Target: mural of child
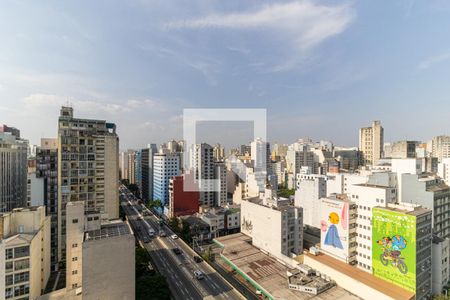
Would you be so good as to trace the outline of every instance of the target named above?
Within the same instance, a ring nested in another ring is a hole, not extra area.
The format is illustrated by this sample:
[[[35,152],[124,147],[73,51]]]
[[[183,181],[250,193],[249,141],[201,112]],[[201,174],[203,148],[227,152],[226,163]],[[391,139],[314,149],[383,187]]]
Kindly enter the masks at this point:
[[[331,224],[329,227],[325,237],[324,244],[332,246],[336,248],[343,249],[343,246],[340,239],[338,230],[336,225],[339,224],[340,219],[338,214],[332,211],[329,215],[329,220]]]

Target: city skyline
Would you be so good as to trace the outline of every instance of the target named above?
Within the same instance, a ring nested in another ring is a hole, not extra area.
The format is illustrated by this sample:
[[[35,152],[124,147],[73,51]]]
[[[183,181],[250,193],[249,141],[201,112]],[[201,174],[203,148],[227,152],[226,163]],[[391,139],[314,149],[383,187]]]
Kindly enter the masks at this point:
[[[385,142],[408,139],[426,141],[437,135],[447,134],[450,123],[445,113],[450,104],[446,97],[449,91],[447,82],[450,59],[449,23],[450,5],[440,0],[424,4],[411,1],[391,3],[389,13],[385,13],[386,2],[368,3],[339,2],[335,1],[227,2],[198,1],[188,5],[159,2],[137,1],[113,6],[98,2],[80,7],[71,3],[29,3],[26,9],[18,2],[2,2],[0,12],[0,32],[4,38],[0,51],[0,113],[2,122],[21,129],[23,137],[29,139],[32,144],[39,144],[40,137],[56,137],[57,112],[62,104],[71,103],[80,117],[113,120],[117,125],[122,149],[143,147],[148,143],[159,143],[182,136],[181,119],[183,108],[267,108],[268,138],[271,142],[290,143],[301,137],[329,140],[340,146],[357,146],[359,128],[367,125],[368,120],[380,120],[386,129]],[[228,141],[216,140],[224,145]]]

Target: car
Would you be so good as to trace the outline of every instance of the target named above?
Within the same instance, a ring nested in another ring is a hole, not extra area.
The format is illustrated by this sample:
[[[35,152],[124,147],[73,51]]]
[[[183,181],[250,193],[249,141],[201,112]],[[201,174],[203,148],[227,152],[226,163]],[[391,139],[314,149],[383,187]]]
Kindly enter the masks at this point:
[[[148,233],[150,237],[154,237],[155,233],[156,232],[152,229],[149,229]]]
[[[178,248],[173,248],[172,250],[176,255],[180,255],[182,253],[180,249]]]
[[[203,261],[203,259],[199,256],[194,256],[193,258],[196,263],[199,263]]]
[[[170,238],[174,240],[178,239],[178,236],[176,234],[174,234],[169,237],[172,237]]]
[[[195,272],[194,270],[194,275],[197,280],[201,280],[204,279],[204,275],[201,271],[197,270]]]
[[[167,235],[164,231],[160,231],[159,234],[160,237],[166,237]]]

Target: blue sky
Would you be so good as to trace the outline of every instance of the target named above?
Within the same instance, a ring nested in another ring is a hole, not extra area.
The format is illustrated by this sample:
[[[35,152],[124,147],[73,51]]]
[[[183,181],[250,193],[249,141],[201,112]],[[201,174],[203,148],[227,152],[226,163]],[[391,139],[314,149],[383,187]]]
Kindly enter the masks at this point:
[[[140,147],[150,142],[158,143],[181,136],[182,108],[266,108],[268,117],[268,136],[271,141],[290,143],[299,138],[328,139],[339,145],[357,146],[358,128],[369,124],[374,119],[380,119],[384,125],[386,141],[405,139],[429,140],[434,135],[450,133],[450,3],[446,1],[289,1],[234,0],[219,1],[11,1],[0,1],[0,122],[20,128],[24,137],[37,144],[40,137],[55,137],[59,106],[69,102],[74,106],[76,116],[106,119],[117,123],[121,140],[121,148]]]

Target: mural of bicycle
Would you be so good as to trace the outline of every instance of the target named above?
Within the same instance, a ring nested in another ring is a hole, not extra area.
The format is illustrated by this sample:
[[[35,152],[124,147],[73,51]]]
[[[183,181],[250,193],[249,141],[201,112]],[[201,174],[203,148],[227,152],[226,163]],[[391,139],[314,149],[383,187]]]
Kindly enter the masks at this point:
[[[380,260],[383,265],[386,266],[391,262],[392,267],[397,267],[399,271],[403,274],[407,274],[408,268],[405,262],[404,263],[405,258],[401,256],[401,251],[406,248],[407,242],[402,235],[395,235],[392,237],[384,237],[380,240],[376,241],[378,245],[382,246],[383,253],[380,256]]]

